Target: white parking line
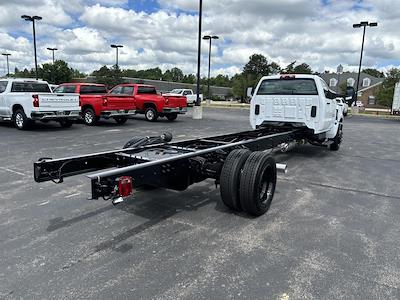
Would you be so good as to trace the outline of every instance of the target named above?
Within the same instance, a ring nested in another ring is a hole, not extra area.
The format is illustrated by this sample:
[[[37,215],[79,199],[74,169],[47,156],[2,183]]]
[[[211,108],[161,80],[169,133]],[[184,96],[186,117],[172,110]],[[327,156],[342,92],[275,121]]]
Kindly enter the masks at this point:
[[[26,175],[23,173],[12,170],[4,167],[0,167],[0,169],[10,172],[15,174],[20,175],[25,177]]]

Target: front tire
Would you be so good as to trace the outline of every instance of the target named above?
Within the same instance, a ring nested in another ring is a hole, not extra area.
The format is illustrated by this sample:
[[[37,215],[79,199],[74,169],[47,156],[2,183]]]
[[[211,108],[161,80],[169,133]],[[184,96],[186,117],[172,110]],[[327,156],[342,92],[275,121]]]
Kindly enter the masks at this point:
[[[243,210],[248,213],[254,216],[260,216],[267,212],[271,204],[274,195],[277,179],[276,163],[273,157],[266,153],[257,151],[250,154],[244,166],[240,179],[240,203]]]
[[[89,126],[95,126],[98,120],[97,116],[95,114],[94,110],[90,108],[86,108],[83,112],[83,120],[85,124]]]
[[[337,132],[334,138],[333,137],[333,141],[329,146],[330,150],[333,151],[338,151],[340,147],[342,141],[343,135],[343,120],[340,120]]]
[[[169,121],[173,121],[177,119],[178,114],[176,113],[169,113],[171,114],[167,114],[166,117]]]
[[[20,109],[16,110],[13,116],[13,120],[15,127],[19,130],[24,130],[28,129],[30,124],[31,124],[30,120],[29,120],[23,110],[24,109]]]
[[[158,119],[158,112],[152,107],[148,107],[145,111],[145,117],[147,121],[154,122]]]

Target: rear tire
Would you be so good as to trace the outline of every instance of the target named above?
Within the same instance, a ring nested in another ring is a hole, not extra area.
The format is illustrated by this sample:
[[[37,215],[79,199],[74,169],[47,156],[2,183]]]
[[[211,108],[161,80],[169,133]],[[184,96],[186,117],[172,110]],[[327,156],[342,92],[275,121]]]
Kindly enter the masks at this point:
[[[28,119],[23,109],[17,109],[14,113],[13,118],[13,122],[15,126],[18,130],[24,130],[28,129],[32,122]]]
[[[276,163],[273,157],[266,153],[262,152],[253,152],[248,158],[244,166],[240,179],[240,203],[243,210],[248,213],[254,216],[260,216],[267,212],[271,204],[274,194],[276,185],[277,177]]]
[[[63,120],[59,122],[61,127],[66,128],[70,128],[73,124],[74,123],[70,120]]]
[[[225,161],[221,171],[220,180],[220,192],[221,198],[224,204],[229,208],[234,211],[241,211],[239,196],[240,179],[241,175],[242,169],[247,159],[250,155],[251,151],[246,149],[237,149],[230,152]]]
[[[127,118],[125,117],[116,117],[114,118],[116,122],[116,123],[122,125],[126,123],[127,122]]]
[[[176,113],[169,113],[171,114],[167,114],[166,117],[169,121],[173,121],[177,119],[178,114]]]
[[[148,107],[145,111],[145,117],[147,121],[154,122],[158,119],[158,112],[152,107]]]
[[[91,108],[85,108],[83,112],[83,120],[85,124],[89,126],[93,126],[97,124],[98,118],[95,114],[94,110]]]

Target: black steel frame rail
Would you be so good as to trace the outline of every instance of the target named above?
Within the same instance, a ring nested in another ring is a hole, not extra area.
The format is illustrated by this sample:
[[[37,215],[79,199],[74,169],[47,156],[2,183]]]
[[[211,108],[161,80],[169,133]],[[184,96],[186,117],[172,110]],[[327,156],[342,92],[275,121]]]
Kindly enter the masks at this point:
[[[65,177],[97,171],[101,171],[87,176],[92,182],[92,197],[96,199],[109,194],[119,176],[131,176],[134,180],[135,185],[147,184],[176,189],[184,189],[197,180],[189,178],[193,172],[190,169],[189,159],[197,157],[210,157],[217,153],[222,156],[237,148],[247,148],[254,151],[273,148],[282,143],[294,140],[301,135],[302,129],[284,128],[279,129],[273,128],[264,128],[260,129],[211,137],[187,140],[170,143],[163,143],[124,149],[77,156],[58,159],[44,158],[34,163],[34,177],[36,182],[53,181],[57,183],[62,182]],[[177,154],[162,158],[153,160],[146,156],[147,151],[159,152],[175,150]],[[182,180],[188,176],[188,180],[180,185],[175,181],[178,176]]]

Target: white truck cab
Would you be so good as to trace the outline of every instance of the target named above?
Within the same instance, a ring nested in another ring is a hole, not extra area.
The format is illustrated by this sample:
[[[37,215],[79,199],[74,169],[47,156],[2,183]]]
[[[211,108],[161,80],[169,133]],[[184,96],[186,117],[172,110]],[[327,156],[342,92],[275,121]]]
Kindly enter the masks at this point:
[[[39,120],[45,122],[53,120],[59,122],[62,127],[69,127],[72,125],[72,120],[78,119],[80,115],[79,94],[68,94],[52,93],[49,85],[46,81],[31,79],[23,79],[5,78],[0,80],[0,120],[7,121],[13,121],[17,129],[27,129],[32,121]]]
[[[334,139],[341,141],[343,116],[343,110],[337,104],[335,99],[338,95],[331,91],[323,79],[316,75],[298,74],[284,74],[278,75],[262,77],[255,89],[251,102],[250,120],[251,126],[255,129],[260,126],[271,125],[289,125],[293,127],[307,127],[312,134],[311,140],[315,143],[326,143],[331,144]]]

